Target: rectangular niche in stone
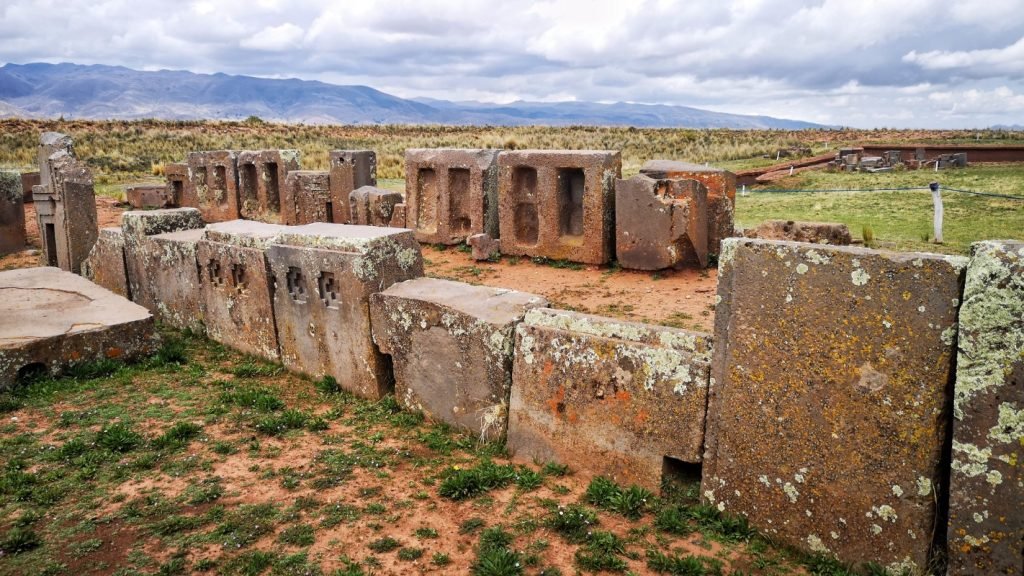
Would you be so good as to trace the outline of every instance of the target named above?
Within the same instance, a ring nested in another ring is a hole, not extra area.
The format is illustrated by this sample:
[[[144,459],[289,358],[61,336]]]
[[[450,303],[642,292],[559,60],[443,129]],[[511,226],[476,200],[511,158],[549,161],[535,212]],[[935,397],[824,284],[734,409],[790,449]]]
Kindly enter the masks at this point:
[[[403,406],[470,432],[483,440],[499,440],[505,436],[512,379],[512,357],[516,326],[529,309],[547,305],[547,301],[536,295],[504,289],[470,285],[441,279],[419,278],[396,284],[371,297],[371,314],[374,340],[383,352],[391,356],[395,375],[395,396]]]
[[[499,154],[499,213],[501,248],[503,254],[553,258],[593,264],[606,264],[614,255],[614,182],[621,174],[621,160],[619,152],[602,151],[541,150],[504,151]]]
[[[371,334],[369,300],[371,295],[397,282],[422,276],[423,266],[419,247],[410,230],[325,223],[286,228],[266,251],[275,284],[273,303],[282,360],[290,369],[317,377],[331,375],[345,389],[362,397],[377,399],[391,392],[393,385],[387,360],[374,345]]]
[[[935,486],[944,484],[943,446],[948,434],[949,406],[957,316],[966,258],[915,253],[894,253],[858,248],[748,239],[726,239],[719,262],[719,278],[702,495],[707,502],[728,514],[746,516],[752,525],[778,541],[854,563],[872,562],[917,572],[926,570],[937,516]]]
[[[206,329],[210,338],[244,352],[276,361],[280,358],[272,302],[270,277],[264,252],[285,228],[279,225],[243,220],[237,220],[208,225],[203,238],[197,243],[196,250],[202,306],[205,311]]]
[[[637,483],[656,491],[660,486],[665,458],[692,464],[701,463],[711,340],[709,335],[671,328],[652,326],[554,309],[529,310],[517,331],[507,445],[517,459],[527,461],[556,461],[597,474],[608,475],[623,483]]]
[[[407,149],[406,154],[406,203],[407,223],[415,232],[417,240],[426,243],[457,244],[464,242],[467,237],[481,232],[497,236],[497,202],[498,150],[482,149]]]
[[[189,184],[187,192],[194,196],[185,204],[198,208],[201,212],[203,220],[207,222],[220,222],[238,219],[240,215],[238,187],[237,162],[238,152],[230,150],[193,152],[187,155]]]
[[[289,172],[299,169],[299,150],[264,150],[260,151],[243,151],[238,154],[240,212],[243,219],[257,220],[272,223],[281,223],[282,190]]]
[[[331,223],[343,223],[348,221],[349,191],[340,196],[340,191],[333,188],[330,173],[326,171],[295,170],[288,173],[282,198],[282,223],[290,225],[300,225],[318,222]]]

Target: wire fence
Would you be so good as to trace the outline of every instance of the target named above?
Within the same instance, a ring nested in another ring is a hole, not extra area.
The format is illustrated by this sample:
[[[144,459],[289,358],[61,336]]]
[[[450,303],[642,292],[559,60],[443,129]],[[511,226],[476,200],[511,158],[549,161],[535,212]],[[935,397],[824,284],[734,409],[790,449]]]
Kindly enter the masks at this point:
[[[767,193],[812,193],[875,192],[918,191],[931,191],[928,186],[922,187],[871,188],[810,189],[752,189],[744,188],[740,195]],[[1024,201],[1024,195],[1015,195],[976,191],[945,187],[940,185],[939,190],[946,192],[951,192],[975,196],[987,197],[1021,201]]]

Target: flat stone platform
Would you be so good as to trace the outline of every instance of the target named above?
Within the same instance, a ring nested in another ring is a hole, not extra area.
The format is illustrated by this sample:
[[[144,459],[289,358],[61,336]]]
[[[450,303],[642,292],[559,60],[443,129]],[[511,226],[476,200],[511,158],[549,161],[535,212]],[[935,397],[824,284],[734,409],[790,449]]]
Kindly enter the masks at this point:
[[[0,272],[0,390],[14,386],[21,376],[43,371],[56,376],[73,364],[107,358],[130,359],[151,353],[155,348],[153,317],[146,309],[77,275],[52,267],[41,267]]]

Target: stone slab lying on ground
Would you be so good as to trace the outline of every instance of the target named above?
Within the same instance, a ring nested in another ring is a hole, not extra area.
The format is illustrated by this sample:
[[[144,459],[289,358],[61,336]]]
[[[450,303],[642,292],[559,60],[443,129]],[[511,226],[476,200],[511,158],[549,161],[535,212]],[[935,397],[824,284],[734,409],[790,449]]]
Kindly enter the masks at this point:
[[[124,235],[121,228],[101,228],[97,241],[89,255],[82,265],[82,276],[100,286],[125,298],[131,299],[126,268]]]
[[[927,567],[936,517],[935,485],[941,484],[943,443],[949,432],[947,422],[957,316],[965,258],[913,253],[891,253],[857,248],[746,239],[728,239],[719,260],[719,277],[702,496],[724,513],[748,517],[751,524],[781,542],[834,556],[845,562],[871,562],[918,571]]]
[[[711,336],[673,328],[639,324],[560,310],[538,309],[529,311],[517,331],[507,445],[516,459],[527,461],[556,461],[584,470],[613,477],[619,482],[640,484],[656,491],[660,486],[663,470],[679,463],[701,463],[702,457]]]
[[[736,187],[736,175],[730,171],[710,166],[679,161],[665,160],[650,160],[641,167],[640,173],[655,179],[691,179],[701,181],[708,189],[708,251],[713,254],[719,254],[721,240],[734,235],[734,215]]]
[[[748,238],[753,238],[839,245],[851,245],[852,239],[848,226],[842,223],[789,221],[783,220],[768,220],[753,228],[744,230],[742,235]]]
[[[198,208],[176,208],[140,211],[129,211],[122,214],[122,224],[126,273],[129,287],[128,291],[133,301],[157,315],[157,292],[165,288],[161,282],[180,276],[183,280],[187,278],[189,270],[180,271],[176,269],[168,271],[162,270],[163,262],[152,260],[158,256],[149,246],[150,238],[156,235],[183,230],[199,229],[205,226]]]
[[[8,171],[0,171],[0,255],[26,250],[26,237],[24,203],[24,199],[21,176],[18,172]]]
[[[383,352],[391,356],[395,375],[395,396],[403,406],[470,432],[483,440],[500,440],[506,433],[509,396],[512,383],[512,362],[515,328],[529,309],[547,305],[547,301],[536,295],[504,289],[470,285],[441,279],[419,278],[395,284],[386,290],[371,296],[370,305],[374,340]]]
[[[616,259],[624,269],[657,270],[668,268],[681,268],[687,265],[704,268],[708,265],[707,230],[707,188],[697,180],[653,179],[641,173],[629,179],[616,180],[615,205]]]
[[[387,360],[374,345],[372,340],[369,299],[371,295],[397,282],[422,276],[423,264],[419,246],[410,230],[322,223],[284,228],[267,249],[266,255],[276,288],[273,294],[273,310],[282,361],[290,369],[317,377],[330,375],[346,390],[363,397],[377,399],[391,392],[392,382]]]
[[[498,150],[492,149],[406,149],[405,159],[407,188],[405,200],[409,227],[415,231],[417,240],[424,243],[461,244],[468,236],[479,233],[498,234]]]
[[[591,264],[604,264],[614,256],[614,182],[621,174],[621,157],[619,152],[608,151],[541,150],[502,151],[499,155],[499,214],[501,254],[561,259]]]
[[[0,355],[0,389],[13,387],[23,377],[37,370],[53,376],[74,364],[105,359],[132,359],[154,352],[153,317],[143,308],[76,275],[51,267],[22,269],[0,272]]]
[[[280,358],[271,293],[270,275],[265,256],[265,250],[286,227],[280,225],[244,220],[232,220],[208,225],[196,246],[196,255],[200,279],[200,288],[206,331],[210,338],[243,352],[276,361]]]
[[[986,241],[972,245],[972,255],[967,270],[963,300],[959,313],[958,352],[954,393],[954,410],[948,541],[949,575],[998,574],[1022,574],[1024,570],[1024,241]]]

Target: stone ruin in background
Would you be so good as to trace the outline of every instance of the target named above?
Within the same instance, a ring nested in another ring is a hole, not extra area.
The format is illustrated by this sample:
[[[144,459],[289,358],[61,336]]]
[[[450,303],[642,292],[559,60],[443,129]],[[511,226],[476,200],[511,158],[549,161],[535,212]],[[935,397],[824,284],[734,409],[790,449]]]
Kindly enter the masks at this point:
[[[356,178],[356,162],[343,162],[326,172],[289,171],[296,216],[373,222],[373,227],[322,222],[291,226],[250,220],[204,221],[203,206],[126,212],[120,228],[103,229],[82,270],[109,291],[49,268],[0,273],[0,317],[20,319],[0,326],[0,387],[37,368],[53,374],[79,359],[134,358],[152,349],[152,319],[202,332],[225,344],[316,377],[334,376],[345,389],[371,399],[394,393],[399,404],[487,439],[504,439],[518,461],[552,460],[654,489],[667,477],[700,480],[702,500],[728,514],[740,515],[776,541],[850,562],[874,561],[895,570],[922,570],[930,564],[936,523],[948,519],[949,574],[1008,573],[1020,568],[1024,493],[1019,465],[1024,403],[1024,242],[977,242],[970,258],[884,251],[774,240],[730,238],[734,196],[729,173],[699,166],[651,161],[634,179],[619,179],[618,154],[601,152],[498,152],[498,247],[527,255],[607,262],[613,253],[637,266],[682,265],[719,253],[718,301],[713,335],[556,310],[538,295],[425,278],[416,229],[392,227],[403,214],[438,230],[475,232],[493,204],[451,198],[452,193],[488,197],[484,167],[478,185],[465,161],[493,155],[440,153],[417,169],[419,193],[401,198]],[[93,244],[65,207],[91,196],[91,186],[68,147],[46,153],[40,188],[56,192],[50,222],[73,240]],[[234,153],[218,152],[195,163],[215,172],[206,213],[223,216],[247,175],[232,185],[228,175],[262,170],[227,166]],[[843,232],[779,222],[762,232],[842,240]],[[166,198],[199,198],[186,181],[189,170],[170,169]],[[253,214],[273,219],[272,192],[256,188]],[[279,190],[279,216],[290,205],[286,186]],[[486,247],[489,234],[477,231],[474,244]],[[453,169],[436,158],[459,158]]]

